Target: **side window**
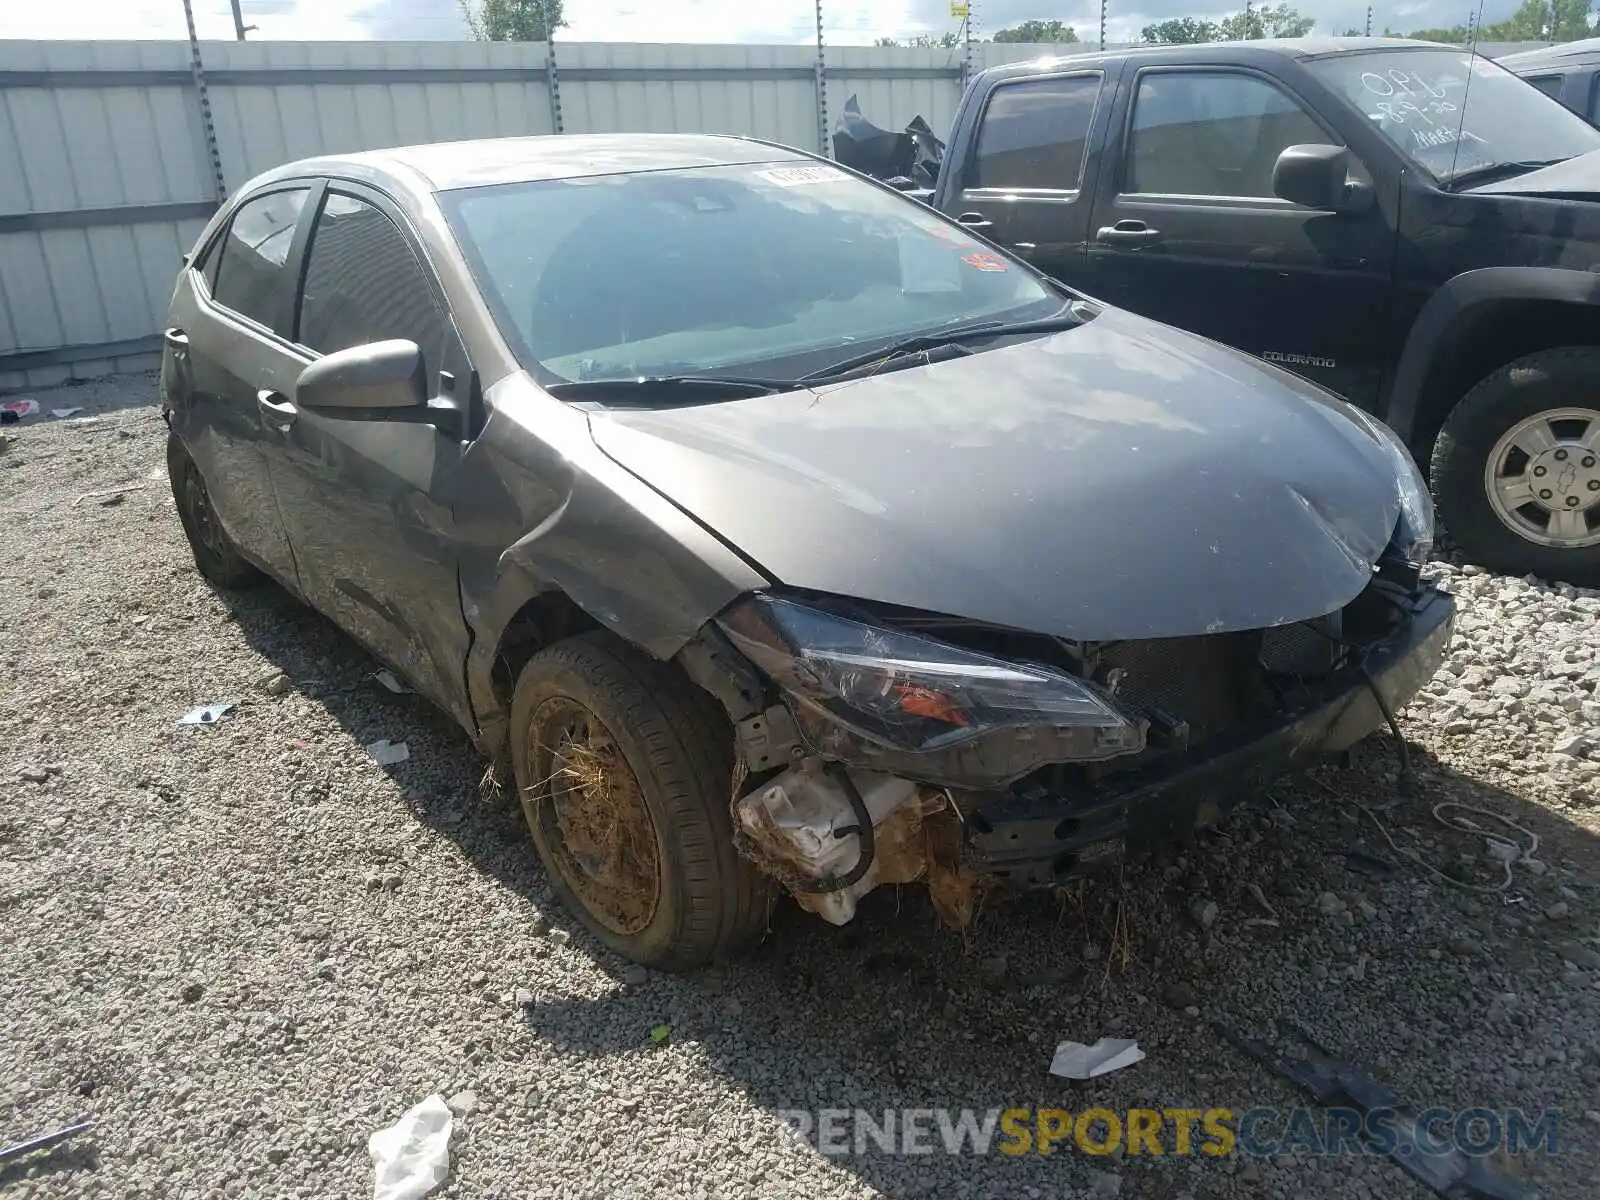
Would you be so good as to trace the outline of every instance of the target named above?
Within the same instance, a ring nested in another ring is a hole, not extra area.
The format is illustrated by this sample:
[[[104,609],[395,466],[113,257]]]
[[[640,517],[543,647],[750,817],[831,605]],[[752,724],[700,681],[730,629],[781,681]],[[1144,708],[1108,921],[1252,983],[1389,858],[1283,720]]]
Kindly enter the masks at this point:
[[[1280,151],[1294,144],[1329,144],[1332,137],[1283,91],[1258,77],[1228,72],[1149,72],[1140,77],[1126,168],[1125,191],[1133,193],[1235,197],[1272,197],[1272,172]]]
[[[226,240],[226,234],[214,237],[199,250],[189,262],[190,267],[204,277],[210,290],[214,293],[217,275],[217,269],[221,256],[220,248]]]
[[[1526,81],[1553,98],[1559,98],[1564,76],[1557,74],[1532,77],[1526,77]]]
[[[293,284],[286,267],[297,221],[309,193],[306,189],[270,193],[248,201],[237,210],[218,253],[214,273],[208,273],[216,302],[271,329],[281,324]]]
[[[448,325],[434,300],[429,279],[405,235],[386,215],[362,200],[330,191],[314,227],[307,260],[297,339],[303,345],[324,354],[376,341],[399,338],[414,341],[422,348],[430,375],[438,372],[449,336]]]
[[[978,134],[977,144],[967,183],[967,187],[1072,190],[1080,186],[1088,134],[1103,80],[1097,75],[1038,80],[998,87],[990,98]]]
[[[1587,116],[1591,123],[1600,123],[1600,72],[1598,72],[1590,79],[1590,92]]]

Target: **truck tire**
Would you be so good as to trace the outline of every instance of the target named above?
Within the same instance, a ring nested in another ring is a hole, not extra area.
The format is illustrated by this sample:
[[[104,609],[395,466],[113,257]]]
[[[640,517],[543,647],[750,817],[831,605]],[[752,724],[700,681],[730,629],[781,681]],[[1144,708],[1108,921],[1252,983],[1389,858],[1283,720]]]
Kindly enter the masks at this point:
[[[536,847],[559,899],[594,936],[622,957],[660,970],[685,971],[734,956],[763,935],[775,893],[772,883],[736,851],[732,835],[733,731],[715,701],[671,668],[601,631],[559,642],[530,659],[517,681],[511,713],[511,751],[518,796]]]
[[[1508,363],[1476,384],[1449,414],[1433,449],[1430,478],[1442,521],[1470,561],[1507,574],[1531,574],[1585,586],[1600,586],[1600,347],[1573,346],[1540,351]]]
[[[222,587],[232,589],[256,585],[264,581],[265,575],[244,558],[215,515],[204,478],[175,432],[169,432],[167,451],[168,474],[178,515],[197,568],[203,577]]]

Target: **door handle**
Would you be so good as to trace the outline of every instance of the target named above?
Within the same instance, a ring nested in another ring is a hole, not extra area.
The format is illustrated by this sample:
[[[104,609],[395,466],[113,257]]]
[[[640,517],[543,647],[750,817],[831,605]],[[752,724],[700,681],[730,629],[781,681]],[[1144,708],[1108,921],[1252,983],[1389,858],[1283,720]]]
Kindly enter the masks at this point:
[[[1139,247],[1151,244],[1160,240],[1161,234],[1159,230],[1150,227],[1141,221],[1130,219],[1116,221],[1114,225],[1098,228],[1095,239],[1100,243],[1116,246]]]
[[[164,331],[163,338],[165,345],[173,352],[174,356],[181,356],[187,353],[189,346],[189,339],[187,333],[182,328],[172,327]]]
[[[1012,249],[1021,256],[1026,258],[1032,256],[1038,249],[1037,244],[1032,242],[1020,242],[1013,244]]]
[[[263,421],[281,433],[287,433],[297,416],[297,409],[282,393],[272,390],[262,390],[257,393],[258,404],[262,410]]]
[[[983,214],[976,212],[969,212],[958,215],[956,219],[959,224],[971,229],[986,229],[993,227],[993,222],[987,219]]]

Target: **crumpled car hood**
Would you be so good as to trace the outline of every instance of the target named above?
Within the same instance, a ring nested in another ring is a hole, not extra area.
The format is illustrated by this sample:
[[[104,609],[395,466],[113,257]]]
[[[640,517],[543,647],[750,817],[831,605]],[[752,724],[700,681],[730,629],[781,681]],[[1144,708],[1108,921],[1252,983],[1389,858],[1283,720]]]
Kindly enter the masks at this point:
[[[664,410],[595,410],[591,433],[605,453],[675,502],[785,585],[1084,640],[1164,637],[1267,627],[1326,615],[1359,595],[1399,516],[1394,473],[1382,448],[1325,393],[1297,377],[1206,340],[1110,308],[1080,328],[958,359],[806,391]]]

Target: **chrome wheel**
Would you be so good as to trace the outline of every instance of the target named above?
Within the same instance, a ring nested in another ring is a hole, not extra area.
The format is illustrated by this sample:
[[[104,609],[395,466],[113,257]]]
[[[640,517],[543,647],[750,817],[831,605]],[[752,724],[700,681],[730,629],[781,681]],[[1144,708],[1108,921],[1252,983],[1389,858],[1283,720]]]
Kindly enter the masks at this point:
[[[1485,464],[1485,489],[1492,510],[1504,526],[1531,542],[1564,550],[1600,545],[1600,410],[1572,407],[1545,411],[1516,424],[1497,440]]]

